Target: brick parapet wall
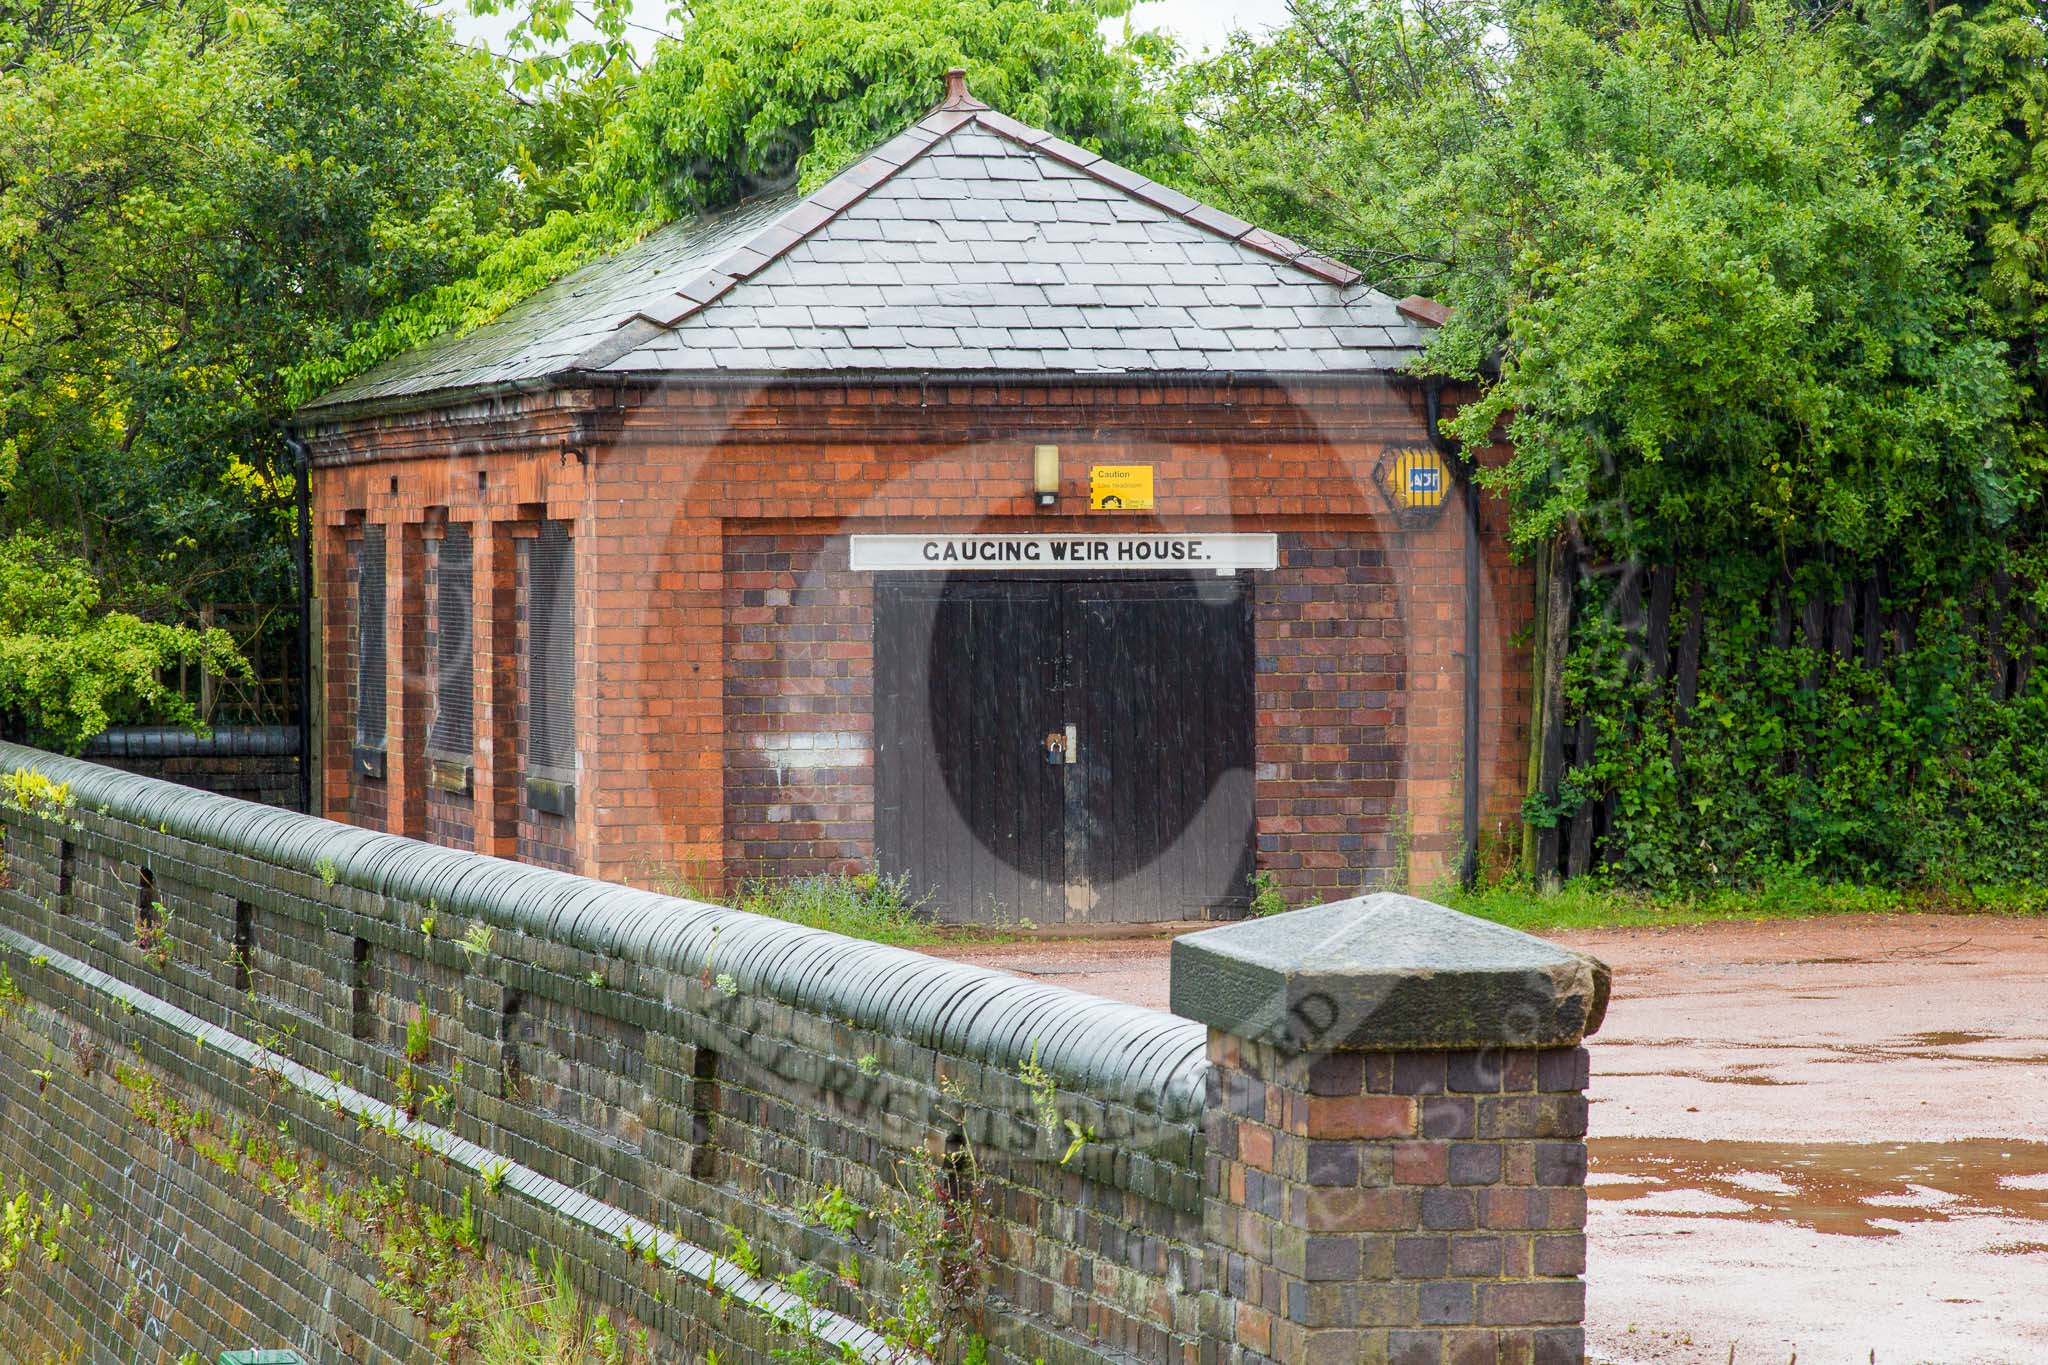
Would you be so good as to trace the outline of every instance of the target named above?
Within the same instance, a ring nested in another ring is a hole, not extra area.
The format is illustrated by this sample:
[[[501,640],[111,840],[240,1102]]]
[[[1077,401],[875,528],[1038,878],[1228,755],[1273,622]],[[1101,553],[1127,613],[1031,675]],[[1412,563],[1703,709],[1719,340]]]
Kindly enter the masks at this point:
[[[107,766],[261,804],[296,810],[300,801],[300,737],[296,727],[217,726],[206,736],[173,727],[126,727],[105,731],[87,744],[83,756]]]
[[[776,922],[223,799],[3,745],[0,767],[31,766],[74,784],[75,804],[58,819],[0,806],[9,878],[0,892],[0,958],[25,995],[0,1023],[0,1063],[43,1062],[49,1094],[29,1086],[30,1065],[0,1064],[0,1159],[56,1196],[130,1168],[156,1174],[106,1202],[93,1233],[114,1264],[178,1267],[149,1340],[201,1351],[290,1341],[322,1361],[411,1359],[430,1349],[421,1324],[389,1311],[360,1252],[318,1244],[250,1183],[138,1126],[106,1074],[125,1063],[224,1125],[286,1126],[339,1172],[400,1177],[413,1197],[452,1216],[468,1191],[486,1236],[506,1256],[563,1250],[586,1292],[665,1351],[765,1361],[776,1343],[746,1298],[773,1285],[703,1287],[731,1227],[743,1232],[771,1276],[858,1256],[861,1284],[832,1283],[826,1305],[857,1321],[896,1291],[888,1228],[871,1222],[849,1243],[803,1211],[833,1187],[874,1207],[905,1158],[967,1145],[979,1154],[987,1211],[982,1313],[994,1361],[1095,1362],[1578,1361],[1582,1294],[1585,1053],[1572,1047],[1302,1058],[1162,1014]],[[121,1275],[19,1276],[0,1304],[0,1340],[90,1342],[89,1354],[122,1355],[137,1341]],[[405,1028],[424,1006],[433,1041],[419,1080],[448,1088],[449,1103],[395,1144],[377,1134],[373,1106],[399,1102]],[[1041,1126],[1028,1063],[1052,1076],[1059,1113],[1091,1138],[1069,1160]],[[168,954],[160,960],[133,941],[144,876],[168,911]],[[516,1166],[500,1195],[478,1196],[478,1177],[499,1160]],[[661,1238],[653,1260],[618,1245],[622,1226]],[[49,1060],[85,1043],[101,1055],[97,1068]]]
[[[618,1211],[715,1251],[739,1228],[772,1275],[858,1256],[864,1288],[832,1284],[827,1299],[850,1316],[895,1286],[887,1247],[845,1243],[799,1211],[835,1185],[870,1207],[881,1204],[900,1160],[963,1136],[982,1153],[991,1213],[986,1324],[1001,1360],[1193,1359],[1200,1287],[1199,1027],[1146,1011],[1033,988],[1021,1002],[1011,979],[741,915],[213,798],[10,747],[0,764],[34,763],[78,784],[68,824],[0,809],[13,881],[0,895],[5,925],[38,947],[0,952],[16,979],[49,979],[30,959],[60,954],[244,1038],[265,1037],[304,1068],[394,1103],[407,1023],[425,1003],[435,1042],[418,1079],[450,1089],[449,1131]],[[45,1033],[83,1027],[110,1056],[151,1068],[193,1107],[268,1127],[286,1110],[301,1138],[361,1172],[394,1172],[401,1160],[316,1103],[278,1100],[249,1086],[247,1065],[208,1066],[201,1050],[85,991],[39,1003]],[[769,1334],[674,1276],[649,1277],[625,1257],[622,1273],[593,1276],[589,1292],[654,1331],[657,1344],[765,1361]],[[253,1249],[187,1285],[190,1324],[262,1321],[281,1332],[303,1308],[303,1291],[237,1309]],[[491,1234],[509,1254],[554,1246],[601,1268],[620,1259],[615,1245],[509,1199],[489,1204]],[[151,1143],[122,1122],[103,1077],[62,1129],[98,1167],[116,1169]],[[1039,1130],[1021,1068],[1035,1050],[1059,1078],[1061,1109],[1102,1138],[1068,1164]],[[230,1185],[182,1208],[214,1233],[289,1219]],[[111,1276],[69,1313],[103,1354],[120,1351],[119,1281]],[[160,965],[134,943],[136,889],[145,867],[170,917],[170,958]],[[0,1334],[73,1331],[64,1304],[19,1291],[0,1305]],[[111,1217],[131,1244],[176,1206],[140,1194]],[[983,996],[1010,1013],[1011,1029],[986,1044],[968,1029]],[[239,903],[250,908],[249,988],[238,990],[231,964]],[[190,1152],[153,1158],[182,1189],[213,1181]],[[448,1210],[469,1180],[430,1168],[423,1196]],[[409,1359],[429,1348],[420,1328],[400,1339],[384,1327],[387,1350],[351,1359]],[[255,1333],[183,1338],[200,1352],[265,1342]],[[70,1191],[68,1168],[22,1165],[47,1190]],[[476,923],[496,926],[488,952],[465,951],[460,936]],[[869,977],[893,987],[866,1006],[849,995]],[[374,1305],[376,1292],[341,1268],[333,1280]],[[1075,1070],[1071,1064],[1128,1035],[1133,1045]],[[40,1045],[10,1030],[6,1044],[27,1055]],[[657,966],[646,941],[673,944]],[[1141,1050],[1153,1064],[1122,1075]],[[850,958],[829,980],[815,969]],[[341,1359],[333,1340],[315,1358]]]

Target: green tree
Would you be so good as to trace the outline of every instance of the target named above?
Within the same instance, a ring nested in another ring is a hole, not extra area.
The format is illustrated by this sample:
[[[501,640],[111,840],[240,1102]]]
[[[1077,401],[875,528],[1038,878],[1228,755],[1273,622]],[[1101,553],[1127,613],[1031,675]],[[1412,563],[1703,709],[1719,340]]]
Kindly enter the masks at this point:
[[[1966,279],[1980,305],[1981,327],[2004,343],[2022,403],[2017,432],[2026,461],[2037,472],[2048,459],[2048,307],[2048,31],[2039,5],[2028,0],[1976,0],[1939,6],[1919,0],[1866,0],[1832,30],[1871,88],[1866,108],[1881,149],[1957,227],[1967,244]]]
[[[1471,444],[1509,435],[1513,459],[1490,480],[1511,497],[1514,539],[1558,570],[1573,602],[1568,650],[1543,662],[1562,709],[1537,715],[1537,732],[1592,737],[1559,765],[1540,748],[1527,841],[1600,813],[1609,870],[1637,882],[1744,880],[1782,869],[1904,880],[2044,877],[2039,793],[2048,789],[2039,653],[2039,388],[2042,33],[2036,7],[1992,1],[1947,9],[1871,0],[1853,13],[1753,5],[1663,7],[1626,0],[1300,0],[1290,27],[1184,72],[1176,88],[1196,128],[1188,185],[1351,260],[1393,293],[1427,293],[1456,307],[1421,368],[1478,385],[1451,428]],[[1670,647],[1690,625],[1704,642],[1696,681],[1647,666],[1642,618],[1621,588],[1628,564],[1677,566]],[[1839,602],[1860,633],[1822,648],[1815,619]]]
[[[109,725],[149,720],[199,726],[193,704],[164,681],[165,673],[182,665],[207,668],[223,676],[248,674],[248,667],[225,632],[143,621],[132,614],[102,609],[100,588],[89,564],[62,551],[47,537],[20,532],[0,540],[0,707],[33,742],[73,753]]]
[[[1571,525],[1611,553],[1659,556],[1824,546],[1861,558],[1909,539],[1925,555],[1959,532],[2006,524],[2028,496],[2009,437],[2014,396],[1998,342],[1977,330],[1960,236],[1871,154],[1860,87],[1828,37],[1785,15],[1758,15],[1732,32],[1706,34],[1627,5],[1574,16],[1552,7],[1411,7],[1392,0],[1299,9],[1296,25],[1268,48],[1240,43],[1195,87],[1212,132],[1193,160],[1204,186],[1346,255],[1391,289],[1423,288],[1458,310],[1429,354],[1429,368],[1487,382],[1454,429],[1479,444],[1502,422],[1516,454],[1498,481],[1515,496],[1517,539],[1541,544]],[[1261,159],[1278,168],[1266,177],[1239,173]]]
[[[111,601],[151,619],[190,618],[204,602],[288,602],[290,471],[281,469],[277,426],[290,412],[285,367],[338,344],[383,307],[467,268],[488,236],[516,220],[521,196],[510,179],[509,104],[490,59],[457,49],[444,26],[402,0],[286,0],[240,5],[204,0],[141,7],[115,0],[0,7],[0,492],[0,528],[45,528],[92,567]]]

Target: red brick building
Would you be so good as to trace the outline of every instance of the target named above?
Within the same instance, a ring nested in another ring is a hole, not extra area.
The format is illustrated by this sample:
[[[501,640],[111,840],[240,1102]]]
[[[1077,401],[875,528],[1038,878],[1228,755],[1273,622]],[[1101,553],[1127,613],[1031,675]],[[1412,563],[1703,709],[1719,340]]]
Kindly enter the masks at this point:
[[[1517,822],[1526,752],[1528,578],[1507,559],[1490,499],[1470,532],[1455,460],[1434,453],[1425,382],[1401,372],[1425,341],[1431,306],[1394,303],[1338,264],[987,109],[955,78],[934,113],[811,196],[778,195],[662,231],[565,279],[484,327],[400,358],[308,407],[324,675],[323,806],[334,818],[633,882],[680,874],[705,887],[755,875],[874,865],[909,877],[947,916],[1069,921],[1195,918],[1241,911],[1254,865],[1297,904],[1376,884],[1427,884],[1454,868],[1468,840]]]

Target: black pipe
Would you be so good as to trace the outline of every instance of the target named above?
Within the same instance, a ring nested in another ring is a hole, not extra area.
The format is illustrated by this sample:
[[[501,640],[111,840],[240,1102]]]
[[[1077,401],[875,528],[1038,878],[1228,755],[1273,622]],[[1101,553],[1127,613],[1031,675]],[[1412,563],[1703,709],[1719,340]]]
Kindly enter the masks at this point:
[[[310,451],[305,442],[288,429],[282,437],[294,460],[296,517],[294,544],[294,560],[298,600],[297,647],[298,658],[299,806],[302,813],[313,814],[313,743],[311,606],[313,597],[310,567]]]
[[[1430,376],[1425,383],[1427,426],[1432,446],[1454,464],[1463,488],[1465,515],[1464,573],[1464,623],[1463,848],[1460,872],[1460,884],[1469,891],[1477,880],[1481,784],[1479,768],[1480,728],[1479,617],[1481,612],[1479,494],[1474,475],[1477,461],[1465,456],[1461,444],[1446,437],[1440,428],[1443,376]]]

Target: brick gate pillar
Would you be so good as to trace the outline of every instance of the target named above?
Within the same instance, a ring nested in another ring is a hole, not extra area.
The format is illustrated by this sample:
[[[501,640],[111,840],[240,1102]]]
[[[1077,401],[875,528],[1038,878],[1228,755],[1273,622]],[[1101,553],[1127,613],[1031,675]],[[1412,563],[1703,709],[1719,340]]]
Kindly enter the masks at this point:
[[[1172,944],[1172,1010],[1209,1026],[1210,1075],[1206,1115],[1205,1230],[1220,1298],[1204,1329],[1204,1365],[1332,1365],[1382,1361],[1406,1365],[1553,1365],[1583,1361],[1587,1052],[1578,1044],[1600,1024],[1609,981],[1604,964],[1521,933],[1405,895],[1379,894],[1191,934]]]

